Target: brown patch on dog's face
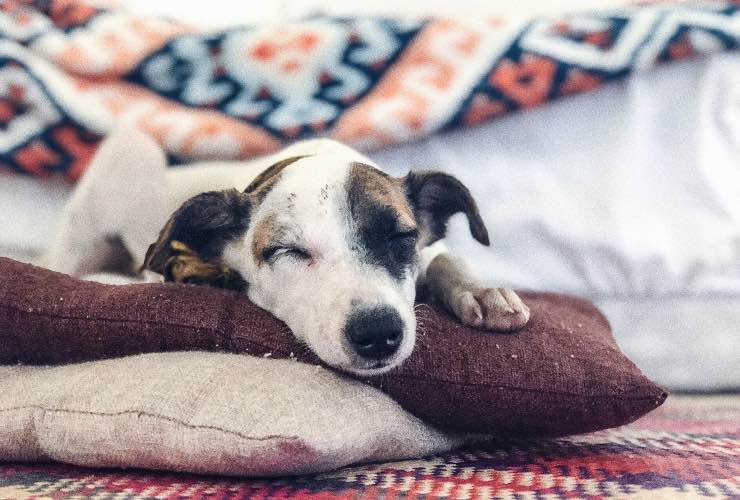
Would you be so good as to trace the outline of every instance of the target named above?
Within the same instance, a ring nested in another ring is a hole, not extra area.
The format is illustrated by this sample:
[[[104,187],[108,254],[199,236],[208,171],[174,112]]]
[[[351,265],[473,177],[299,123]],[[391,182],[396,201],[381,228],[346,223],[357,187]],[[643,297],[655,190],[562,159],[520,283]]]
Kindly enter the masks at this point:
[[[290,165],[307,156],[295,156],[287,158],[276,163],[269,167],[254,179],[244,191],[247,194],[254,197],[254,200],[258,203],[262,202],[265,197],[278,181],[283,170]]]
[[[375,204],[392,208],[397,215],[400,225],[411,230],[415,228],[416,224],[412,209],[405,195],[402,185],[398,180],[371,166],[356,162],[351,165],[350,176],[352,185],[351,189],[362,190],[367,197]]]
[[[264,252],[274,240],[277,233],[277,222],[276,217],[271,215],[263,219],[255,226],[251,244],[251,250],[253,258],[257,265],[261,265],[265,263]]]

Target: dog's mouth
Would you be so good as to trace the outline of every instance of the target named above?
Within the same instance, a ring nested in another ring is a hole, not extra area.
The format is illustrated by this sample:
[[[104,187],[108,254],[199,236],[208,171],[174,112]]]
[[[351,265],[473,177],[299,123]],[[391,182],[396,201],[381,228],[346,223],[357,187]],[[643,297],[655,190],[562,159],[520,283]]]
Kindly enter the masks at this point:
[[[347,366],[340,367],[340,369],[356,376],[367,377],[371,377],[384,374],[396,368],[401,365],[401,361],[394,357],[393,359],[373,360],[356,360]]]

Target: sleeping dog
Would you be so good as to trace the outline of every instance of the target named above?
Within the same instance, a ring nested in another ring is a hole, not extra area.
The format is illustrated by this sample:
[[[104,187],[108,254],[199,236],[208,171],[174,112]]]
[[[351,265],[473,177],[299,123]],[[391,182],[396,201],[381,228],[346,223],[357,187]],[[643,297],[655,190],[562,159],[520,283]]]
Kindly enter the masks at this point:
[[[141,267],[170,281],[208,285],[238,290],[280,319],[328,365],[360,375],[377,375],[398,366],[413,351],[416,329],[414,299],[435,300],[447,307],[462,323],[487,330],[510,331],[522,327],[529,320],[529,309],[511,289],[485,287],[469,276],[461,264],[447,253],[443,241],[449,217],[462,212],[467,218],[471,236],[484,245],[489,245],[488,233],[469,190],[454,177],[440,172],[416,171],[399,178],[387,175],[370,159],[348,147],[328,139],[302,141],[260,161],[213,165],[209,168],[166,169],[161,152],[157,167],[134,173],[143,160],[126,157],[155,146],[141,133],[129,132],[124,139],[109,139],[80,183],[67,217],[76,219],[76,224],[106,225],[104,233],[118,237],[135,256],[153,226],[151,221],[161,220],[158,238],[147,250]],[[146,177],[148,184],[131,189],[132,177]],[[94,186],[117,183],[115,194]],[[127,172],[128,179],[111,180],[117,170]],[[100,213],[116,213],[102,222]],[[117,210],[112,198],[120,197]]]

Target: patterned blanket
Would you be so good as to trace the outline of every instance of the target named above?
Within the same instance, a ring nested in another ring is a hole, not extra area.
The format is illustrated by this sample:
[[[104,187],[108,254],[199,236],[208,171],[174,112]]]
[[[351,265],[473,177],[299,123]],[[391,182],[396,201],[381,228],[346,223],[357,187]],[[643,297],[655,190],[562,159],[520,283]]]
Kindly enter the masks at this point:
[[[472,125],[566,95],[586,91],[657,63],[719,50],[736,49],[740,42],[740,5],[737,1],[660,3],[555,19],[469,18],[419,20],[314,17],[299,21],[204,32],[169,20],[139,18],[121,10],[103,10],[79,0],[0,0],[0,166],[36,176],[60,171],[72,179],[79,178],[100,140],[119,120],[134,122],[162,143],[175,162],[203,159],[242,159],[276,150],[288,141],[314,135],[327,135],[363,149],[403,142],[455,127]]]
[[[650,499],[740,498],[740,395],[725,397],[670,397],[663,407],[631,425],[613,430],[551,441],[536,442],[492,443],[488,446],[415,461],[388,463],[343,469],[332,473],[311,476],[270,480],[241,480],[131,471],[100,471],[57,465],[0,465],[0,500],[11,499],[21,500],[86,498],[135,500],[189,498],[231,499],[242,498],[370,499],[435,498],[466,499],[539,499],[594,498]]]

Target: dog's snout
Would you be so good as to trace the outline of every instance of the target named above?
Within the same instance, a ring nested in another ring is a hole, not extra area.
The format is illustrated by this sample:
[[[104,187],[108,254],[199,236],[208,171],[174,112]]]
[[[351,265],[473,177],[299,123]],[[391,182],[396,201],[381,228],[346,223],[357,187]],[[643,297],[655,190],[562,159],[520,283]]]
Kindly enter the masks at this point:
[[[353,350],[363,358],[380,360],[388,357],[397,351],[403,339],[403,322],[398,312],[393,308],[386,306],[382,306],[369,309],[361,309],[352,313],[348,319],[345,329],[346,336]]]

